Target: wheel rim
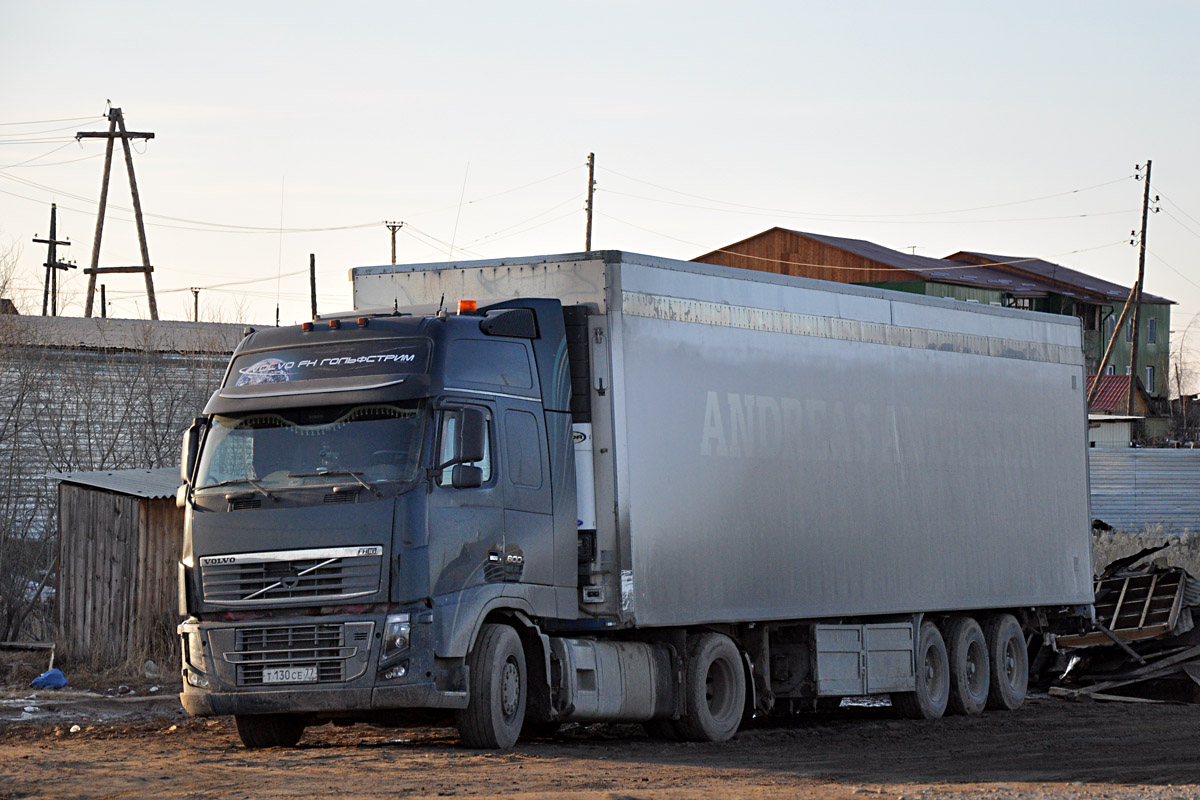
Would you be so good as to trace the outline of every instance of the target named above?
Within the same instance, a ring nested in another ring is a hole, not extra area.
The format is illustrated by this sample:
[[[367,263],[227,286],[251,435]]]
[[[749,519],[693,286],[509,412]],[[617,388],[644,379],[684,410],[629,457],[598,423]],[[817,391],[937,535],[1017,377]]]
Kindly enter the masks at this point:
[[[706,675],[705,688],[706,704],[711,715],[714,719],[722,721],[728,718],[731,712],[735,693],[733,686],[735,678],[730,665],[723,659],[716,659],[710,665]]]
[[[504,664],[501,675],[501,709],[506,720],[511,720],[516,716],[521,697],[520,676],[520,670],[514,658],[510,657]]]
[[[941,669],[941,661],[938,657],[938,650],[934,647],[928,647],[925,652],[924,665],[924,683],[927,696],[932,700],[936,700],[944,694],[946,688],[945,684],[946,678]]]
[[[967,650],[965,667],[968,688],[972,696],[977,698],[986,696],[986,681],[988,676],[986,666],[986,649],[982,642],[972,641]]]
[[[1011,687],[1015,687],[1017,682],[1018,664],[1018,656],[1014,640],[1010,637],[1006,642],[1003,655],[1002,664],[1003,673],[1007,684]]]

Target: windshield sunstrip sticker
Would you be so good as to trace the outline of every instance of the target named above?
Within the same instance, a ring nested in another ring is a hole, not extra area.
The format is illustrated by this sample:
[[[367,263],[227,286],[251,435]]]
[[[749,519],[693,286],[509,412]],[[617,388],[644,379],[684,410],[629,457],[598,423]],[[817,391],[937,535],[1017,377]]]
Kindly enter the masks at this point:
[[[324,379],[360,379],[367,376],[392,376],[424,373],[428,369],[429,344],[423,341],[399,343],[374,340],[366,342],[353,342],[296,347],[242,354],[235,358],[226,388],[257,387],[283,383],[292,383]]]
[[[908,327],[884,323],[863,321],[749,307],[629,291],[622,292],[622,312],[630,316],[785,334],[910,348],[949,351],[958,353],[1080,366],[1083,362],[1082,348],[1054,344]]]
[[[216,555],[199,557],[200,566],[225,566],[248,563],[257,563],[281,561],[323,560],[330,559],[364,557],[380,557],[384,554],[382,546],[361,546],[251,553]]]

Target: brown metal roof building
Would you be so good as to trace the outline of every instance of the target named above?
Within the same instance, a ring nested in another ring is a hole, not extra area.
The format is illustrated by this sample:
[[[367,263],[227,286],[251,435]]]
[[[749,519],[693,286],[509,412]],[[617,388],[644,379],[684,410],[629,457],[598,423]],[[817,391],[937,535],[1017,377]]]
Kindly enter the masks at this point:
[[[776,227],[693,259],[700,262],[824,280],[872,286],[947,298],[1077,316],[1083,323],[1085,355],[1089,373],[1095,372],[1130,289],[1041,259],[992,255],[964,250],[940,259],[900,252],[865,240],[835,237]],[[1167,396],[1170,313],[1172,301],[1143,292],[1137,375],[1151,398],[1162,400]],[[1106,372],[1111,375],[1123,376],[1130,364],[1131,326],[1118,340]]]

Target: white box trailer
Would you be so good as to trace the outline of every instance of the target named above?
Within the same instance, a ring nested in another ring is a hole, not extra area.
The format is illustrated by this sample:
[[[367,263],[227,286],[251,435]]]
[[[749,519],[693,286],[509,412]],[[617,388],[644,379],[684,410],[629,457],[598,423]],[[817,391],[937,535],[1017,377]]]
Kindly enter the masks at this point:
[[[1074,318],[608,251],[588,254],[473,262],[361,268],[352,271],[355,308],[455,305],[460,299],[485,303],[515,297],[556,297],[565,305],[589,304],[593,484],[579,483],[582,496],[594,495],[602,593],[624,624],[655,626],[1078,605],[1092,602],[1084,378],[1080,323]]]

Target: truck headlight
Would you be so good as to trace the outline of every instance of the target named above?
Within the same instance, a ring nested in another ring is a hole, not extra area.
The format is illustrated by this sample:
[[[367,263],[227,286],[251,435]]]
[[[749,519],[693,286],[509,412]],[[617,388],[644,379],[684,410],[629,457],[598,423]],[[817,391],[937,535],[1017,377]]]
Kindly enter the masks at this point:
[[[383,637],[381,660],[386,660],[408,649],[410,642],[410,635],[411,627],[409,613],[393,614],[387,617]]]

